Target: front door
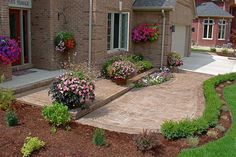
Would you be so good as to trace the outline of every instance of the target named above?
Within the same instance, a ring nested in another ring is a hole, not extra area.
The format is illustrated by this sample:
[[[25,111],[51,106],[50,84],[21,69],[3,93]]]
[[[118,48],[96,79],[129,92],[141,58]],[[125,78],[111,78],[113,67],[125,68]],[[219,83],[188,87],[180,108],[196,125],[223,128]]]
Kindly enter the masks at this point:
[[[27,64],[31,62],[30,47],[30,40],[29,32],[30,28],[29,21],[29,10],[17,9],[11,9],[9,10],[10,28],[10,37],[16,40],[19,44],[21,48],[21,54],[19,57],[18,61],[13,64],[13,66],[22,65],[23,65]]]

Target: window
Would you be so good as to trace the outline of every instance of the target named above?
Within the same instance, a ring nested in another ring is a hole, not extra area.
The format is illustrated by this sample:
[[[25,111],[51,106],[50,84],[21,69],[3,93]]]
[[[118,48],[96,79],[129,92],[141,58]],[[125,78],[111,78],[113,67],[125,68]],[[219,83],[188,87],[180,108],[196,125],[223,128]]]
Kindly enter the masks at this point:
[[[214,20],[210,19],[205,19],[203,22],[203,39],[212,39],[213,37],[213,30]]]
[[[108,16],[108,27],[107,44],[107,50],[119,49],[120,50],[128,50],[128,46],[129,30],[129,14],[127,13],[109,13]]]
[[[226,21],[224,20],[219,20],[218,24],[219,26],[218,39],[220,40],[224,40],[225,39],[226,29]]]

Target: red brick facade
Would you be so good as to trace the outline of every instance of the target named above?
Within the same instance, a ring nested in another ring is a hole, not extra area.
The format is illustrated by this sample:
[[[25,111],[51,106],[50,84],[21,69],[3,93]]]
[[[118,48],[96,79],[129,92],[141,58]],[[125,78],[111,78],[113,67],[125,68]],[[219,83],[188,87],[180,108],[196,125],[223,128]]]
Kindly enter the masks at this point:
[[[70,0],[68,4],[68,0],[32,0],[31,19],[32,51],[32,63],[34,67],[51,70],[60,68],[60,63],[68,59],[68,55],[76,63],[84,63],[88,61],[89,21],[89,0]],[[129,53],[143,54],[146,58],[151,60],[156,66],[160,65],[161,56],[162,32],[163,17],[161,10],[157,11],[134,11],[132,7],[134,0],[122,0],[122,11],[120,11],[120,4],[121,0],[94,0],[93,5],[92,54],[92,61],[93,65],[99,66],[103,63],[105,59],[113,55],[118,55],[119,52],[108,53],[107,48],[108,13],[121,12],[129,12]],[[164,64],[167,64],[167,54],[171,51],[172,33],[170,27],[175,24],[180,24],[190,28],[192,20],[194,16],[194,4],[192,0],[178,0],[176,7],[173,11],[165,11],[166,19],[166,28],[164,52]],[[137,44],[134,44],[131,39],[132,29],[139,24],[144,23],[159,23],[161,36],[157,42],[153,42]],[[61,31],[68,31],[73,33],[77,44],[75,50],[67,55],[55,51],[54,39],[57,32]],[[9,13],[8,0],[0,0],[0,14],[1,18],[0,29],[0,35],[9,35]],[[190,42],[191,36],[190,29],[188,29],[186,47],[186,52],[189,53]],[[182,11],[184,8],[185,12]]]
[[[219,28],[218,22],[223,18],[217,17],[198,17],[197,19],[193,20],[192,27],[194,30],[194,32],[192,32],[192,44],[200,46],[217,47],[221,47],[225,44],[230,43],[230,39],[231,29],[236,29],[236,11],[234,8],[235,4],[234,0],[228,0],[224,1],[214,1],[214,3],[224,10],[232,14],[234,17],[233,19],[225,18],[223,19],[227,22],[225,34],[225,39],[223,40],[218,38]],[[211,39],[203,39],[203,20],[209,18],[214,20],[213,33],[213,38]],[[196,5],[199,5],[206,2],[213,2],[210,0],[196,0]]]

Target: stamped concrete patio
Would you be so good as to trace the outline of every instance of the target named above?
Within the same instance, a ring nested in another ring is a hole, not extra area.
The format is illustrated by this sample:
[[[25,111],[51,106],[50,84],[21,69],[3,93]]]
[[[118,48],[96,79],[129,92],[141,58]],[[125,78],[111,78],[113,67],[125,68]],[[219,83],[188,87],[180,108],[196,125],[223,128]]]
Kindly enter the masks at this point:
[[[158,86],[154,86],[140,89],[135,89],[129,92],[99,109],[78,120],[77,122],[82,124],[89,125],[115,131],[129,133],[140,133],[144,129],[159,130],[162,123],[166,120],[179,120],[185,118],[193,118],[197,117],[201,115],[204,109],[204,99],[202,85],[204,80],[208,79],[210,76],[208,75],[183,71],[182,73],[175,74],[175,78],[171,81]]]

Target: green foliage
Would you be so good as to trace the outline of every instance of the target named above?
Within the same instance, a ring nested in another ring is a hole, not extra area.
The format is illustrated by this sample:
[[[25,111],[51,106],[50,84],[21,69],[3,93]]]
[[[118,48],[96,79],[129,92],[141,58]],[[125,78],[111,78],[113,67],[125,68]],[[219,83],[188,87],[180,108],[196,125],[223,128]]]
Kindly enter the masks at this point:
[[[156,147],[159,143],[158,144],[157,134],[153,132],[149,132],[146,130],[144,130],[143,133],[142,133],[138,135],[137,136],[135,139],[135,144],[138,150],[143,151],[141,152],[146,152]]]
[[[3,110],[7,110],[9,109],[11,104],[12,104],[15,99],[12,91],[10,90],[0,88],[0,109]]]
[[[93,144],[95,144],[97,146],[105,146],[106,145],[106,141],[105,132],[103,129],[97,128],[94,133],[93,136]]]
[[[5,115],[6,119],[7,125],[11,127],[14,126],[18,125],[18,120],[19,122],[18,118],[13,111],[7,111],[6,113],[6,117]]]
[[[115,56],[105,61],[102,67],[101,74],[102,72],[102,75],[108,78],[109,78],[109,66],[110,68],[112,64],[117,61],[128,61],[136,65],[137,66],[137,70],[139,70],[139,68],[142,68],[143,70],[147,70],[152,68],[153,66],[154,65],[150,62],[143,59],[145,58],[141,55],[121,55],[119,56]]]
[[[63,126],[67,125],[71,120],[70,113],[68,111],[68,107],[63,105],[64,104],[61,104],[56,102],[54,103],[50,106],[45,106],[43,109],[42,114],[44,118],[54,126],[58,127],[62,125]]]
[[[188,145],[193,148],[198,146],[199,142],[199,138],[197,137],[188,137],[186,141],[187,141]]]
[[[228,48],[223,48],[222,51],[223,54],[227,54],[228,52]]]
[[[196,131],[196,129],[194,125],[193,126],[191,120],[187,119],[182,120],[177,122],[173,121],[167,121],[162,124],[161,129],[161,133],[168,139],[175,139],[182,138],[186,137],[193,136]]]
[[[213,141],[200,147],[192,149],[186,149],[182,151],[178,157],[235,157],[236,155],[236,143],[235,145],[236,137],[236,121],[234,120],[233,120],[231,128],[225,133],[224,137],[221,138],[215,141]],[[235,94],[236,88],[236,84],[229,86],[224,89],[224,97],[231,111],[233,119],[234,119],[235,119],[236,113],[236,99]]]
[[[161,129],[161,133],[168,139],[174,139],[186,137],[191,136],[195,134],[201,134],[205,132],[206,132],[209,127],[213,127],[217,125],[219,119],[220,113],[221,108],[223,104],[221,100],[217,94],[215,87],[221,83],[228,81],[232,81],[236,80],[236,73],[229,73],[231,74],[220,75],[211,78],[205,81],[203,87],[204,87],[205,105],[205,109],[202,117],[198,119],[188,120],[183,120],[178,122],[172,121],[167,121],[162,124]]]
[[[135,63],[136,67],[137,67],[138,71],[142,72],[143,71],[149,70],[149,69],[153,68],[153,64],[149,61],[137,61],[139,62]]]
[[[70,32],[66,32],[60,31],[62,32],[57,33],[55,40],[55,44],[57,45],[61,42],[59,41],[65,41],[71,39],[73,39],[74,38],[72,33]]]
[[[45,142],[41,141],[38,137],[27,137],[25,142],[21,150],[21,152],[23,155],[23,157],[28,157],[35,151],[40,149],[45,146]]]
[[[216,52],[216,48],[212,47],[214,48],[210,48],[211,53],[212,52]]]

